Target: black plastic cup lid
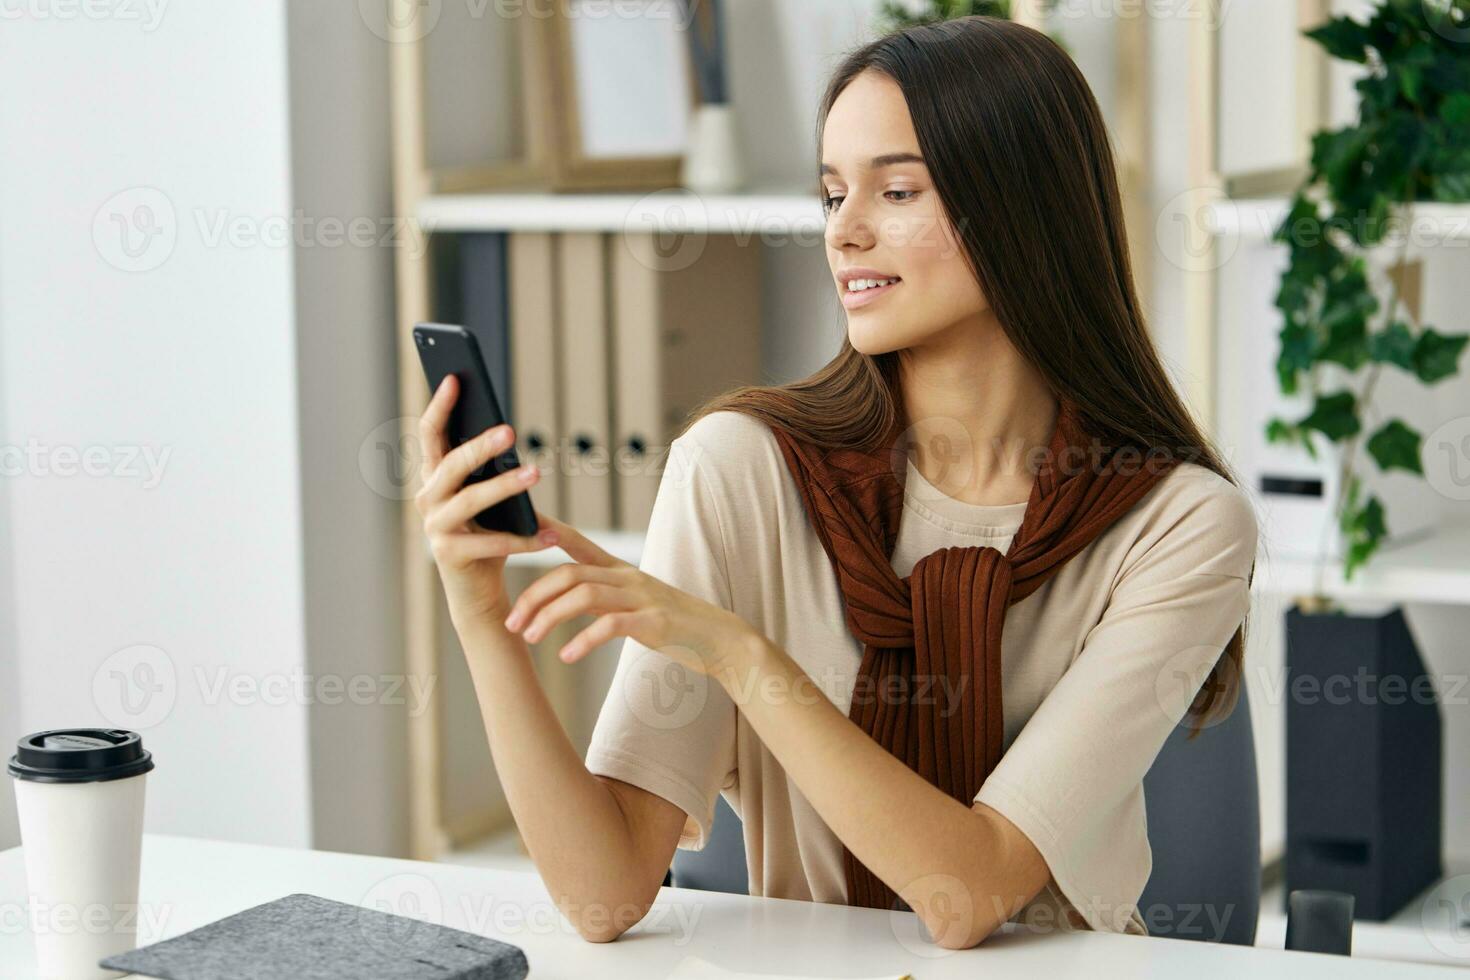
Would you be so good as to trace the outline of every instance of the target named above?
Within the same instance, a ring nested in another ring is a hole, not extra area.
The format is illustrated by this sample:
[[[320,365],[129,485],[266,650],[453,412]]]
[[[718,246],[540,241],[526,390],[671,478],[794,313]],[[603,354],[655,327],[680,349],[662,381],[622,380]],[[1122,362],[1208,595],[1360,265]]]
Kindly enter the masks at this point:
[[[8,771],[14,777],[35,782],[72,783],[109,781],[143,774],[155,768],[150,753],[143,748],[141,737],[137,732],[117,729],[89,728],[44,730],[18,739],[16,754],[9,760]]]

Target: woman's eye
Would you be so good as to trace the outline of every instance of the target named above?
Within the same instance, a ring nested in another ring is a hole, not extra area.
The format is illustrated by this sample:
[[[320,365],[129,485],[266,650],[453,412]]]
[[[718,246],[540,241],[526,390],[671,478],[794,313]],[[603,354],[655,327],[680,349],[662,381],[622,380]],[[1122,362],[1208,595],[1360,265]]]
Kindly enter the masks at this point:
[[[838,208],[844,199],[842,195],[832,195],[825,198],[823,202],[824,213],[829,214]],[[893,190],[885,192],[885,196],[894,195],[907,195],[898,199],[895,203],[905,203],[916,197],[919,192],[912,190]]]

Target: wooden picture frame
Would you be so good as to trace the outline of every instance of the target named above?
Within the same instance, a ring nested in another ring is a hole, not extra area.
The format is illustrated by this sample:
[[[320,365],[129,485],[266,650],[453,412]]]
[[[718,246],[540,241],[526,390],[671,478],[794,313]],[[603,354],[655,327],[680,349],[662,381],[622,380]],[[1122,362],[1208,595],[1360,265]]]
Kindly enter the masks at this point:
[[[674,16],[627,17],[625,12],[638,3],[607,4],[602,0],[566,0],[541,19],[535,45],[547,73],[538,112],[550,121],[549,179],[552,190],[653,190],[679,186],[684,143],[672,150],[677,134],[686,133],[692,111],[699,103],[698,82],[682,27]],[[629,73],[630,67],[648,65],[665,70],[668,96],[662,100],[663,119],[648,111],[665,87],[649,80],[648,70]],[[630,129],[651,138],[651,152],[639,153],[615,145],[613,152],[599,152],[598,146],[631,139]],[[643,6],[672,15],[681,6],[662,0],[645,0]],[[625,126],[609,116],[623,100],[634,107]],[[583,8],[614,12],[595,17],[577,11]]]

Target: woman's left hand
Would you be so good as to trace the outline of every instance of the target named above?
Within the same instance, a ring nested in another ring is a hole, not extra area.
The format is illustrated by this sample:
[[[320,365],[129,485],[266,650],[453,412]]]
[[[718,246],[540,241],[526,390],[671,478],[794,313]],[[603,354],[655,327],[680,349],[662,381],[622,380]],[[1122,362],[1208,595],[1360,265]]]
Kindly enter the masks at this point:
[[[604,551],[571,526],[542,514],[547,524],[559,533],[558,545],[576,561],[556,568],[529,585],[515,601],[504,623],[509,630],[520,633],[527,642],[538,642],[559,624],[578,615],[591,614],[598,618],[563,647],[559,658],[571,664],[593,649],[619,636],[627,636],[701,673],[713,676],[735,665],[736,658],[758,635],[752,626],[730,611],[675,588]]]

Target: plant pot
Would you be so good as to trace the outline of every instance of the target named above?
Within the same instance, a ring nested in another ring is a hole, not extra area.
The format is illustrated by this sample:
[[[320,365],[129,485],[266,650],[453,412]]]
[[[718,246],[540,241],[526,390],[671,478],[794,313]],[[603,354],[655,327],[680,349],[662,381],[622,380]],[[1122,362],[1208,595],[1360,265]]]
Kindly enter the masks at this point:
[[[741,189],[745,185],[746,175],[738,135],[737,120],[731,105],[722,102],[698,105],[691,118],[688,144],[682,166],[681,183],[690,190],[705,194],[728,193]]]
[[[1286,895],[1301,888],[1348,892],[1355,897],[1355,918],[1384,921],[1442,876],[1442,723],[1434,687],[1400,607],[1376,614],[1306,613],[1299,604],[1286,613]]]

